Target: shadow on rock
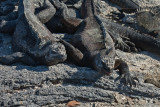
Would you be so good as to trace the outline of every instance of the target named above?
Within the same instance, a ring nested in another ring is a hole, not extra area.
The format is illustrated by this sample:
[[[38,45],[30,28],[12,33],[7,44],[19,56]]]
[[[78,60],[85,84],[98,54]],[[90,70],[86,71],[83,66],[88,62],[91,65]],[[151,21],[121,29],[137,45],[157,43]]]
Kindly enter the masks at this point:
[[[16,70],[21,70],[26,69],[30,71],[37,72],[44,72],[49,70],[48,66],[30,66],[20,65],[16,65]]]
[[[143,51],[139,53],[142,54],[149,56],[154,59],[158,61],[160,61],[160,56],[157,55],[146,51]]]

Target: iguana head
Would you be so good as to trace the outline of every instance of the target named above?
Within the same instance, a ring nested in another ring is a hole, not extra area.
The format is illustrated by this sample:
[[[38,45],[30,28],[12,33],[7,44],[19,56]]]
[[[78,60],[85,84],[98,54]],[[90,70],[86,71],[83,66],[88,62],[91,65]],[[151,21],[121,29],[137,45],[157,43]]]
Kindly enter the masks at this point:
[[[44,62],[48,65],[53,65],[59,63],[57,62],[62,62],[66,60],[67,58],[65,47],[60,43],[54,43],[48,47],[49,49],[49,50],[45,55],[43,62]]]
[[[160,7],[158,6],[159,7],[154,6],[156,7],[146,7],[138,9],[136,14],[137,20],[137,21],[141,27],[142,25],[143,27],[151,32],[157,29],[159,29],[159,25],[160,15]]]
[[[145,28],[149,28],[150,29],[153,22],[152,20],[153,14],[149,11],[145,11],[141,12],[138,12],[137,15],[137,21],[139,24],[139,25],[144,27]]]
[[[97,54],[94,59],[94,63],[93,61],[94,65],[94,69],[100,72],[101,73],[107,74],[108,75],[113,71],[115,62],[114,55],[113,53],[113,55],[107,54],[103,55],[99,54]]]

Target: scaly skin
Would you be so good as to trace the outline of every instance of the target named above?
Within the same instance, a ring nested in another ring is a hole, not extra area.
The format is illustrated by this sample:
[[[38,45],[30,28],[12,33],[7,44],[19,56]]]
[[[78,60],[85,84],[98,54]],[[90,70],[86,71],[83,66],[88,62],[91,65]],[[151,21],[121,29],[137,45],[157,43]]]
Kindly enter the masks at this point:
[[[41,23],[45,23],[49,21],[53,16],[55,14],[56,10],[52,4],[51,4],[49,0],[34,0],[33,2],[36,7],[35,8],[35,14],[41,22]]]
[[[130,75],[129,71],[128,66],[125,61],[119,60],[115,60],[115,50],[114,43],[112,39],[105,29],[104,30],[103,25],[97,16],[96,13],[93,0],[85,0],[82,5],[81,10],[81,15],[84,20],[83,21],[79,26],[78,30],[76,32],[73,36],[72,40],[71,41],[72,45],[62,40],[61,42],[65,45],[67,52],[68,55],[77,63],[82,66],[88,66],[98,71],[99,72],[106,74],[110,74],[114,68],[117,69],[119,69],[121,75],[125,75],[124,78],[126,80],[125,82],[126,84],[135,85],[135,83],[131,76]]]
[[[122,8],[122,12],[123,11],[127,13],[135,12],[139,7],[136,3],[131,0],[108,0],[113,3],[114,3]]]
[[[41,22],[41,23],[45,23],[49,21],[54,15],[56,11],[56,10],[53,5],[48,1],[50,0],[33,0],[33,4],[35,5],[35,9],[34,13],[38,18]],[[13,33],[15,29],[18,22],[18,16],[17,12],[14,12],[10,13],[5,16],[1,16],[0,19],[1,20],[0,23],[0,32],[7,33]],[[20,6],[19,9],[20,11]]]
[[[152,2],[158,3],[160,1],[156,1],[150,0],[152,1],[148,1],[146,2],[150,3],[151,6],[141,7],[135,5],[135,4],[136,3],[131,0],[109,0],[112,2],[116,4],[121,7],[124,12],[127,12],[131,13],[136,12],[136,18],[139,25],[143,27],[149,32],[151,32],[155,34],[158,34],[158,37],[160,37],[160,26],[159,28],[160,24],[159,22],[160,18],[160,6],[157,6],[157,4],[152,4]],[[120,18],[124,17],[123,13],[119,14],[117,14]],[[134,10],[135,11],[130,11],[130,10]],[[128,8],[128,12],[127,10]]]
[[[17,7],[16,4],[13,3],[8,1],[5,1],[2,5],[1,3],[0,10],[0,32],[5,33],[13,33],[16,26],[17,21],[16,19],[18,18],[18,14],[17,10],[19,10],[15,7]]]
[[[66,58],[66,52],[64,47],[61,43],[57,43],[52,35],[40,21],[34,13],[35,8],[32,1],[24,0],[20,0],[19,3],[19,12],[18,23],[16,27],[16,29],[13,36],[13,43],[12,41],[13,46],[13,50],[17,52],[10,55],[0,57],[0,62],[4,64],[11,64],[17,62],[22,62],[29,65],[51,65],[56,64],[60,62],[63,62]]]
[[[138,22],[140,26],[142,26],[150,32],[152,32],[157,33],[159,38],[160,38],[160,21],[159,23],[160,19],[160,6],[157,6],[153,7],[146,7],[138,10],[136,14],[137,19],[137,23]]]
[[[150,36],[151,35],[146,35],[138,33],[135,31],[126,27],[120,25],[116,23],[110,22],[105,19],[101,18],[102,21],[106,23],[105,25],[106,29],[108,29],[112,37],[113,36],[121,36],[123,38],[125,37],[130,39],[128,40],[132,42],[136,45],[136,47],[142,48],[141,49],[149,51],[158,55],[160,55],[160,40]]]

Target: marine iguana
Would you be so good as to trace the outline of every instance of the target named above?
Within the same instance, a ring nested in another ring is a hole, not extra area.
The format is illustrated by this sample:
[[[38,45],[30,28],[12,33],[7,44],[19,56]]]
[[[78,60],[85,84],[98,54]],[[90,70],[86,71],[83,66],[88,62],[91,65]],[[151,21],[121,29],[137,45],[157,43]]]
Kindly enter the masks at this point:
[[[116,4],[121,7],[121,12],[123,12],[123,11],[127,13],[134,12],[139,8],[139,5],[138,5],[134,2],[131,0],[108,0],[111,2]]]
[[[108,21],[105,19],[101,18],[98,16],[96,16],[96,11],[91,9],[95,5],[89,5],[90,1],[87,2],[84,2],[82,6],[82,16],[85,20],[80,24],[78,29],[73,37],[71,42],[72,44],[73,45],[69,44],[62,40],[62,42],[65,46],[67,50],[67,54],[71,56],[70,57],[74,59],[74,61],[83,66],[88,66],[98,71],[102,71],[103,72],[108,69],[112,69],[113,67],[114,60],[114,56],[111,55],[115,54],[115,52],[113,40],[117,41],[119,37],[120,39],[124,38],[128,41],[124,42],[120,42],[123,43],[122,46],[127,47],[126,45],[133,46],[132,42],[135,43],[136,47],[139,47],[143,49],[160,55],[160,41],[150,36],[141,34],[133,30],[115,23]],[[121,68],[120,72],[121,71],[127,66],[125,62],[121,65],[119,65],[119,69]],[[111,60],[112,64],[111,65],[107,65]],[[69,19],[69,23],[71,20],[70,18],[66,18],[65,20]],[[100,23],[100,20],[106,23],[103,23],[105,24]],[[104,26],[108,30],[103,29]],[[96,57],[99,55],[101,57]],[[85,63],[87,62],[92,62],[90,63]],[[106,69],[104,71],[103,67],[104,68]],[[118,60],[115,61],[117,63]],[[101,31],[103,30],[104,32]]]
[[[13,32],[17,22],[16,18],[17,20],[18,16],[18,9],[16,5],[16,3],[8,2],[10,1],[5,1],[4,3],[0,5],[1,6],[0,9],[1,7],[0,12],[0,32],[6,33],[10,33]]]
[[[63,40],[60,41],[65,45],[67,51],[67,55],[76,63],[82,66],[87,66],[92,68],[99,72],[106,74],[112,73],[113,69],[117,69],[120,71],[120,75],[124,75],[125,83],[126,84],[130,84],[130,86],[135,85],[135,83],[134,79],[130,76],[129,69],[127,63],[119,59],[115,59],[116,52],[115,50],[114,43],[112,39],[106,30],[106,29],[103,28],[103,25],[97,16],[94,5],[94,1],[92,0],[84,0],[81,9],[81,15],[84,20],[81,22],[76,32],[73,36],[71,42],[71,44]],[[73,21],[72,20],[71,18],[67,18],[64,20],[67,21],[67,19],[69,19],[68,23]],[[76,19],[73,19],[74,22],[76,22]],[[79,20],[77,20],[78,22],[76,23],[79,23]]]
[[[106,29],[108,29],[108,31],[114,40],[115,39],[121,37],[123,38],[126,37],[130,40],[128,41],[130,41],[136,45],[134,46],[141,48],[141,49],[149,51],[154,53],[160,55],[160,40],[152,37],[149,35],[145,34],[141,34],[136,31],[133,30],[116,23],[109,21],[101,17],[99,17],[102,21],[106,23],[105,26]],[[116,0],[108,0],[110,1],[114,3],[115,3],[123,8],[128,8],[129,10],[133,8],[137,15],[139,15],[136,17],[139,17],[139,21],[142,20],[143,20],[147,23],[147,21],[151,22],[150,18],[152,14],[153,13],[157,16],[153,17],[154,20],[159,19],[158,14],[159,16],[159,12],[158,10],[160,9],[159,6],[154,7],[150,8],[149,7],[143,8],[145,7],[141,8],[140,7],[135,5],[134,6],[135,2],[131,0],[120,0],[122,1]],[[141,13],[142,10],[148,10],[146,9],[151,10],[149,11],[143,12]],[[127,12],[131,13],[134,11],[128,11]],[[144,19],[145,15],[148,18]],[[158,25],[160,23],[156,22],[159,23],[154,26]],[[154,11],[152,13],[150,11]],[[145,25],[147,26],[147,24]],[[142,17],[144,18],[141,18]],[[157,28],[158,30],[158,27]]]
[[[116,34],[117,37],[121,36],[120,37],[124,38],[128,38],[129,40],[130,41],[135,44],[135,46],[147,51],[151,52],[155,54],[160,55],[160,40],[149,35],[145,34],[141,34],[133,30],[119,24],[112,22],[106,20],[106,19],[99,17],[103,22],[105,22],[104,26],[107,30],[108,28],[108,30],[110,34],[113,38],[114,39]]]
[[[33,5],[34,3],[35,7],[34,13],[42,23],[45,23],[49,21],[54,15],[56,11],[56,10],[53,5],[48,1],[50,0],[33,0]],[[1,20],[0,23],[0,32],[7,33],[13,33],[15,29],[18,22],[18,15],[16,11],[14,11],[10,13],[5,16],[1,16],[0,19]]]
[[[29,65],[51,65],[56,64],[60,62],[63,62],[67,57],[66,53],[65,48],[61,43],[56,42],[55,38],[52,35],[40,21],[37,17],[34,12],[35,10],[35,8],[33,4],[33,1],[23,0],[19,0],[19,8],[18,15],[19,13],[18,22],[13,36],[12,43],[12,47],[15,52],[16,50],[16,52],[10,55],[2,56],[0,58],[0,62],[3,64],[11,64],[17,62],[22,62]]]
[[[119,25],[109,23],[105,20],[106,21],[106,25],[105,26],[103,24],[96,15],[96,11],[92,11],[95,9],[91,8],[95,5],[91,5],[93,2],[90,1],[88,4],[90,4],[89,8],[89,11],[85,11],[88,9],[84,8],[82,10],[86,12],[82,12],[82,17],[83,15],[84,20],[80,25],[78,23],[82,21],[77,20],[79,22],[75,25],[79,25],[79,30],[77,31],[72,40],[73,41],[77,41],[83,45],[79,45],[75,42],[72,42],[73,45],[70,44],[62,40],[61,41],[65,46],[68,51],[68,55],[72,54],[74,58],[77,63],[82,65],[83,66],[88,66],[93,68],[101,72],[106,71],[110,69],[112,71],[115,62],[115,68],[118,68],[123,75],[123,71],[125,72],[124,74],[126,74],[125,77],[126,78],[130,77],[130,74],[128,72],[128,67],[124,61],[118,60],[115,61],[115,51],[114,44],[112,39],[109,34],[112,36],[116,35],[125,36],[129,37],[131,41],[135,42],[136,45],[141,47],[147,50],[152,51],[152,47],[155,53],[160,53],[159,50],[159,42],[157,42],[155,38],[146,37],[133,31]],[[1,57],[1,58],[5,64],[9,64],[20,61],[26,60],[30,60],[32,61],[28,61],[28,64],[32,65],[39,64],[43,64],[41,63],[34,62],[44,58],[40,57],[36,57],[35,59],[35,56],[40,56],[46,54],[45,47],[45,49],[41,49],[36,50],[37,54],[40,50],[40,55],[35,54],[33,50],[28,49],[33,42],[32,41],[24,42],[23,42],[25,40],[21,39],[22,41],[15,43],[17,44],[19,42],[21,47],[20,48],[16,46],[14,47],[21,50],[20,51],[26,52],[28,54],[20,53],[16,53],[12,55],[4,57]],[[109,30],[104,30],[103,26],[105,27],[108,23],[109,25]],[[27,47],[27,45],[26,44],[23,49],[23,43],[27,43],[29,44],[28,48],[26,50],[25,46]],[[85,63],[86,59],[92,62],[91,64]],[[125,80],[132,84],[131,81],[134,79],[128,80],[129,79]],[[93,38],[97,36],[92,34],[98,34],[97,39]],[[89,35],[91,36],[81,36],[81,34]],[[42,46],[37,43],[37,47]],[[96,29],[93,28],[91,24],[93,24],[95,28]],[[27,58],[27,55],[32,56]],[[49,36],[50,40],[51,39],[53,38]],[[85,5],[81,6],[85,8]],[[89,15],[91,17],[85,17]],[[19,39],[17,36],[18,39],[14,39],[16,40],[20,40]],[[149,43],[152,43],[148,45],[145,45]],[[117,29],[116,32],[115,31],[114,33],[115,29]],[[93,41],[91,43],[90,39],[91,40]],[[74,21],[76,22],[76,18]],[[92,23],[90,23],[90,19]],[[38,37],[40,36],[36,36],[34,37]],[[46,43],[46,47],[48,46]],[[32,15],[34,15],[33,12]],[[71,21],[72,20],[68,21],[71,22]],[[93,31],[93,32],[90,31],[94,30]],[[92,12],[94,13],[89,13]],[[66,20],[67,22],[67,17]],[[125,30],[124,32],[122,31]],[[137,35],[139,36],[134,36]],[[79,37],[81,38],[76,38]],[[105,47],[107,46],[108,48]],[[87,48],[82,48],[85,47]],[[98,59],[97,61],[95,60]]]
[[[160,21],[159,23],[160,19],[160,6],[156,6],[152,7],[144,7],[137,10],[136,14],[136,18],[139,25],[142,26],[150,32],[152,32],[158,34],[158,38],[160,38]]]
[[[118,48],[122,49],[120,50],[125,50],[126,47],[126,51],[129,51],[130,49],[128,47],[129,45],[132,49],[131,50],[135,50],[135,48],[134,44],[136,44],[137,47],[141,47],[140,48],[160,55],[160,45],[159,47],[160,43],[159,40],[149,36],[150,35],[147,35],[141,34],[136,31],[133,30],[126,27],[123,27],[122,25],[114,23],[114,22],[109,21],[106,19],[100,18],[102,17],[96,16],[98,17],[103,21],[101,22],[105,22],[104,26],[107,30],[107,31],[111,36],[114,42],[118,42]],[[67,7],[62,8],[62,5],[61,7],[63,11],[64,9],[63,15],[65,16],[64,19],[67,23],[68,26],[69,25],[71,27],[70,25],[74,25],[72,27],[79,25],[80,21],[78,20],[76,24],[73,22],[76,22],[75,17],[73,20],[69,18],[67,11]],[[69,21],[67,22],[67,19],[69,19]],[[68,24],[70,23],[71,21],[71,24]],[[57,0],[53,0],[55,1]]]
[[[61,23],[61,19],[62,21],[65,16],[62,11],[61,9],[65,7],[64,6],[68,9],[64,9],[68,11],[69,11],[67,15],[69,15],[71,17],[80,17],[79,12],[80,14],[79,9],[74,8],[70,8],[72,7],[70,4],[61,2],[59,0],[57,1],[58,0],[53,1],[55,0],[50,0],[50,1],[55,8],[56,8],[56,12],[54,16],[55,17],[53,17],[46,23],[45,24],[46,27],[53,33],[67,33],[72,34],[77,30],[71,30],[76,28],[73,27],[71,28],[67,26],[66,28],[65,24]],[[68,1],[70,2],[72,0]]]
[[[156,36],[160,37],[160,27],[159,29],[160,22],[159,24],[160,16],[160,8],[159,4],[158,7],[155,3],[150,6],[141,6],[135,5],[136,3],[134,1],[130,0],[108,0],[116,4],[122,8],[122,12],[123,11],[126,12],[131,13],[135,13],[136,17],[136,21],[137,21],[139,25],[146,29],[148,33],[153,34],[159,34]],[[112,12],[115,13],[113,14],[119,17],[119,19],[122,19],[125,15],[121,12],[120,14]],[[149,1],[147,2],[151,4],[153,1]],[[154,1],[156,2],[158,3],[160,1]],[[134,10],[135,11],[130,11],[130,10]],[[126,11],[127,10],[129,11]]]

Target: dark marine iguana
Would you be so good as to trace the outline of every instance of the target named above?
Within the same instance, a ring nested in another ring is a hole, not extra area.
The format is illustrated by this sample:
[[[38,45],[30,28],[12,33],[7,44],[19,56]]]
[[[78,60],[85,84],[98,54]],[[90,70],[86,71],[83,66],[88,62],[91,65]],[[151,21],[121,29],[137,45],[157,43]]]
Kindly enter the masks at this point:
[[[125,83],[126,84],[130,84],[130,86],[135,85],[135,83],[134,79],[130,76],[129,69],[127,63],[122,60],[118,59],[115,59],[116,52],[115,50],[114,43],[112,39],[108,33],[103,27],[102,23],[101,22],[98,18],[96,14],[94,2],[93,0],[84,0],[84,1],[81,8],[81,15],[84,20],[82,21],[78,27],[78,29],[73,36],[71,42],[71,44],[63,40],[60,41],[65,45],[67,51],[67,55],[76,63],[79,65],[83,66],[87,66],[92,68],[99,72],[103,73],[104,74],[108,74],[112,72],[114,68],[119,70],[121,75],[124,75]],[[68,23],[73,21],[72,20],[71,18],[67,18],[64,20],[67,21],[67,19],[69,19]],[[74,22],[76,22],[76,19],[73,19]],[[79,20],[77,20],[77,23],[79,23]]]
[[[67,52],[75,61],[76,62],[80,64],[80,65],[89,66],[99,71],[100,69],[97,68],[102,67],[102,69],[105,65],[106,64],[103,65],[103,57],[101,58],[95,59],[97,58],[97,54],[98,52],[99,56],[103,56],[109,57],[111,52],[112,56],[111,54],[112,57],[106,59],[104,62],[107,62],[107,60],[112,59],[113,61],[114,57],[113,54],[115,54],[115,52],[113,44],[114,44],[112,40],[117,41],[119,37],[120,39],[124,38],[128,38],[130,42],[126,45],[132,46],[131,42],[135,43],[136,47],[142,48],[143,49],[160,55],[160,41],[150,36],[141,34],[133,30],[115,23],[108,21],[105,19],[99,17],[98,19],[97,17],[94,9],[90,9],[95,7],[91,5],[91,7],[87,1],[86,4],[83,4],[82,9],[82,16],[84,19],[84,20],[79,26],[78,30],[73,37],[72,41],[71,41],[73,46],[69,46],[71,45],[69,44],[62,40],[62,41],[65,45],[67,50]],[[112,49],[106,54],[103,53],[103,51],[107,50],[107,49],[107,47],[112,47]],[[99,19],[105,23],[104,25],[100,24]],[[112,39],[110,37],[108,34],[108,33],[111,35]],[[105,47],[104,43],[107,43],[106,47]],[[104,26],[107,30],[103,29]],[[106,36],[107,39],[106,40],[104,36]],[[88,61],[92,63],[87,63]],[[96,64],[96,61],[100,61],[98,62]],[[123,66],[125,68],[120,68],[122,69],[126,68]],[[124,44],[125,43],[121,44],[124,45]],[[106,49],[104,49],[102,48],[106,48]],[[103,54],[101,54],[102,51]],[[98,65],[100,65],[102,66],[98,66]],[[108,66],[109,69],[109,67],[108,65],[105,66]],[[110,67],[111,68],[113,68],[114,67]],[[66,20],[68,19],[67,17]],[[71,20],[70,18],[69,21]],[[101,31],[103,30],[104,32]],[[127,40],[126,43],[128,42]],[[124,48],[126,47],[125,45]]]
[[[148,3],[150,3],[151,6],[145,6],[141,7],[137,5],[136,7],[135,3],[136,4],[134,1],[130,0],[108,0],[116,4],[122,8],[122,12],[123,11],[127,13],[135,13],[136,17],[136,21],[137,21],[139,25],[146,29],[150,34],[159,34],[156,36],[160,37],[160,27],[159,29],[160,23],[159,24],[160,17],[160,6],[156,4],[151,4],[153,1],[148,1]],[[118,19],[122,19],[125,15],[121,12],[120,14],[116,13],[113,14],[116,15],[120,18]],[[157,3],[160,1],[155,1]],[[130,10],[134,10],[135,11],[130,11]]]
[[[0,4],[0,32],[7,33],[13,32],[15,28],[17,21],[16,19],[18,18],[17,4],[16,3],[8,2],[10,1],[6,1],[2,4]]]
[[[113,3],[114,3],[119,6],[121,7],[121,12],[127,12],[125,13],[135,12],[139,7],[136,3],[131,0],[108,0]]]
[[[110,34],[113,38],[114,39],[116,34],[117,37],[128,38],[129,40],[130,41],[135,44],[135,46],[147,51],[151,52],[155,54],[160,55],[160,40],[149,35],[143,34],[141,34],[133,30],[119,24],[112,22],[106,20],[106,19],[99,17],[103,22],[105,22],[104,26],[107,30],[108,28],[108,30]]]
[[[152,32],[156,34],[158,34],[158,38],[160,38],[160,6],[156,6],[152,7],[144,7],[137,10],[136,14],[136,18],[139,25],[142,26],[150,32]]]
[[[66,60],[66,54],[65,47],[60,43],[56,42],[55,38],[52,35],[40,21],[35,14],[35,8],[32,1],[24,0],[20,0],[19,3],[19,8],[18,15],[19,13],[18,21],[12,40],[12,47],[15,52],[16,50],[16,52],[10,55],[2,56],[0,58],[0,62],[3,64],[10,64],[18,62],[22,62],[29,65],[51,65],[56,64],[65,60]]]
[[[98,16],[97,17],[103,21],[101,22],[105,22],[104,26],[107,30],[107,31],[111,36],[114,42],[118,42],[119,47],[122,47],[119,49],[124,50],[126,47],[126,51],[127,51],[131,50],[127,47],[129,46],[135,50],[134,44],[138,47],[142,48],[143,49],[154,53],[160,55],[160,42],[159,40],[149,36],[150,35],[146,35],[138,33],[138,32],[128,28],[116,23],[109,21]],[[70,26],[69,24],[71,21],[71,26],[72,24],[74,25],[74,23],[72,23],[77,21],[75,19],[71,20],[67,14],[68,14],[67,11],[66,6],[65,9],[63,9],[65,8],[61,9],[65,11],[63,13],[64,17],[65,15],[64,19],[67,23],[67,19],[69,19],[68,23],[66,24]],[[78,20],[76,24],[75,25],[79,25],[77,23],[81,22]],[[122,41],[125,40],[124,42]],[[57,0],[53,0],[55,1]],[[130,41],[132,42],[129,42]]]
[[[35,7],[34,13],[42,23],[45,23],[49,21],[54,15],[56,11],[56,10],[53,5],[48,1],[50,0],[33,0],[33,3]],[[0,16],[0,32],[7,33],[13,33],[15,29],[18,22],[18,16],[17,12],[18,13],[17,11],[14,11],[10,13],[5,16]]]
[[[134,2],[131,0],[108,0],[111,2],[119,6],[120,6],[120,10],[119,8],[117,9],[121,12],[120,13],[114,12],[110,12],[112,13],[112,17],[117,19],[117,15],[119,20],[120,19],[121,19],[125,17],[125,14],[122,12],[131,13],[136,12],[136,11],[139,7],[139,5],[138,5]]]

